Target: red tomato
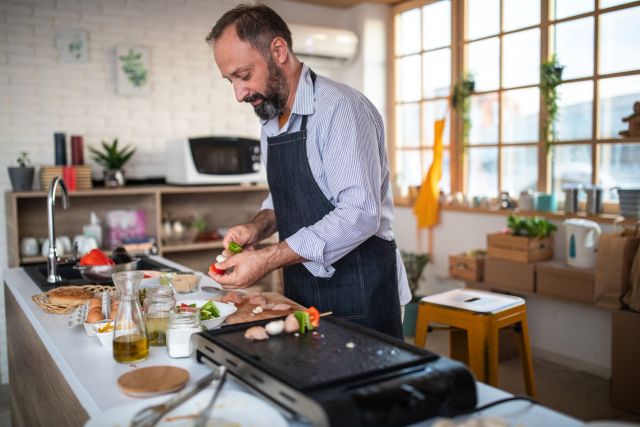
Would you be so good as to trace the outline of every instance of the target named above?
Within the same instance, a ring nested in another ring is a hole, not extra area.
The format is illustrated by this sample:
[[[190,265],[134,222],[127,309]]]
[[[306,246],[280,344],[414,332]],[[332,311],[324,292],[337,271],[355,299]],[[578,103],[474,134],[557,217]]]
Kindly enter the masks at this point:
[[[97,249],[93,249],[82,257],[80,260],[80,265],[85,266],[92,266],[113,265],[115,264],[113,260],[109,258],[101,251]]]

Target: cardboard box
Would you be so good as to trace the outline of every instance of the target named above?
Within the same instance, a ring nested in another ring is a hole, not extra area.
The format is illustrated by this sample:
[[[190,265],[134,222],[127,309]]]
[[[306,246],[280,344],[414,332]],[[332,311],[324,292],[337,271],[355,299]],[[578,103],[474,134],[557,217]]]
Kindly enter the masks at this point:
[[[449,255],[449,276],[466,281],[475,282],[479,282],[483,281],[484,273],[484,256],[467,256],[464,254]]]
[[[640,314],[629,311],[614,311],[612,317],[612,342],[611,365],[611,406],[620,409],[640,414],[640,394],[638,390],[640,383],[640,365],[639,361],[640,349]]]
[[[536,289],[538,294],[563,298],[592,304],[595,300],[595,269],[582,269],[569,266],[566,263],[557,261],[549,261],[551,262],[538,263],[536,267]]]
[[[488,248],[487,253],[490,257],[526,263],[531,263],[553,259],[553,242],[551,237],[539,238],[532,238],[500,233],[487,234],[487,244]]]
[[[485,260],[485,272],[484,279],[490,286],[502,289],[530,292],[535,292],[535,264],[531,263],[525,263],[489,257]]]

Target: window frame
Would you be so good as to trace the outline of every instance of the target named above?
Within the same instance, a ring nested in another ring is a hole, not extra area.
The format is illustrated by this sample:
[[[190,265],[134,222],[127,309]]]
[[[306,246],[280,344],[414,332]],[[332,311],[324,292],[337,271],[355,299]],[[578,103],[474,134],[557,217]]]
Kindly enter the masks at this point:
[[[478,92],[473,94],[497,93],[498,97],[498,142],[491,144],[476,144],[475,147],[498,147],[497,177],[498,191],[502,191],[503,170],[502,166],[503,148],[526,146],[537,146],[537,190],[547,192],[552,189],[551,158],[547,153],[545,138],[541,131],[547,113],[540,94],[538,121],[538,140],[534,142],[503,143],[503,94],[515,89],[540,87],[540,84],[503,88],[503,37],[507,35],[537,28],[540,32],[540,64],[548,58],[553,51],[552,41],[555,25],[593,16],[594,24],[593,73],[588,76],[561,80],[562,84],[591,81],[593,88],[591,139],[555,141],[553,146],[589,145],[591,150],[591,184],[597,184],[599,169],[599,147],[608,144],[640,144],[640,138],[599,138],[600,115],[599,83],[602,79],[629,76],[640,76],[640,69],[604,74],[600,74],[599,53],[600,16],[607,13],[640,6],[640,1],[634,1],[602,9],[599,8],[599,0],[594,0],[593,11],[558,19],[552,18],[550,8],[553,0],[540,0],[541,16],[539,24],[503,32],[504,0],[499,0],[500,10],[500,24],[499,33],[466,41],[466,0],[451,0],[451,79],[450,94],[467,62],[467,43],[498,37],[500,41],[500,86],[494,90]],[[395,37],[398,17],[403,12],[434,3],[441,0],[409,0],[391,7],[391,30],[389,34],[388,68],[390,77],[388,81],[388,132],[390,168],[394,186],[395,200],[397,205],[408,205],[412,203],[412,193],[404,197],[398,194],[396,182],[396,156],[402,149],[396,146],[396,107],[402,103],[396,100],[396,59],[404,55],[396,55]],[[467,192],[467,148],[460,143],[463,132],[462,117],[452,108],[449,117],[449,141],[450,165],[451,192]],[[421,72],[420,85],[420,139],[422,145],[426,126],[431,125],[422,122],[424,102],[431,99],[423,97]],[[617,212],[619,203],[605,203],[605,212]],[[419,153],[433,148],[422,146],[411,149]],[[422,41],[422,24],[418,32]],[[429,50],[420,49],[420,55]],[[421,172],[426,173],[427,167]]]

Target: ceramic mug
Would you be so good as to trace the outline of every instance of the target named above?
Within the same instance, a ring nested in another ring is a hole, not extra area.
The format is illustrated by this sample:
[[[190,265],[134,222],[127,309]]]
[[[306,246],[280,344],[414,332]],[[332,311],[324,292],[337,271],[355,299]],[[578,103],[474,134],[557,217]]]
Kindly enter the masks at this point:
[[[56,238],[56,242],[57,255],[60,256],[65,254],[65,250],[63,240],[59,237]],[[50,243],[49,245],[49,240],[47,237],[43,242],[41,248],[41,255],[44,256],[48,256],[49,249]]]
[[[74,243],[77,243],[78,247],[78,255],[81,256],[87,253],[93,249],[97,249],[98,247],[97,243],[95,238],[91,236],[77,235],[74,238]]]
[[[25,237],[21,239],[20,248],[20,252],[22,256],[37,256],[39,252],[39,245],[38,240],[34,237]]]

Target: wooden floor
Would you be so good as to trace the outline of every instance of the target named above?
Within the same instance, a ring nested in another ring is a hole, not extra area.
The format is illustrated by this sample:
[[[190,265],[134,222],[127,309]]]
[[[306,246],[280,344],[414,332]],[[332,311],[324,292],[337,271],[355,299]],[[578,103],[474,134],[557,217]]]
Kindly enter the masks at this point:
[[[640,423],[640,415],[635,414],[613,408],[609,405],[609,381],[605,379],[586,373],[573,370],[551,363],[535,359],[534,353],[534,370],[538,395],[537,400],[543,405],[576,418],[584,421],[603,420],[616,420]],[[499,388],[514,394],[525,395],[524,381],[518,356],[500,363],[499,376]],[[426,348],[431,351],[448,356],[449,350],[448,332],[439,331],[434,333],[430,332]],[[407,338],[406,341],[413,343],[413,338]]]
[[[544,405],[584,421],[599,420],[622,420],[640,423],[640,416],[612,408],[609,404],[609,382],[604,379],[588,374],[572,370],[547,362],[536,360],[534,366],[538,392],[538,400]],[[524,385],[520,368],[520,362],[517,357],[506,361],[501,362],[499,375],[500,381],[500,388],[514,394],[524,394]],[[11,427],[10,415],[9,385],[0,386],[0,427]],[[429,333],[427,349],[441,354],[448,355],[448,334],[444,332]],[[407,338],[408,342],[413,343],[413,338]]]

